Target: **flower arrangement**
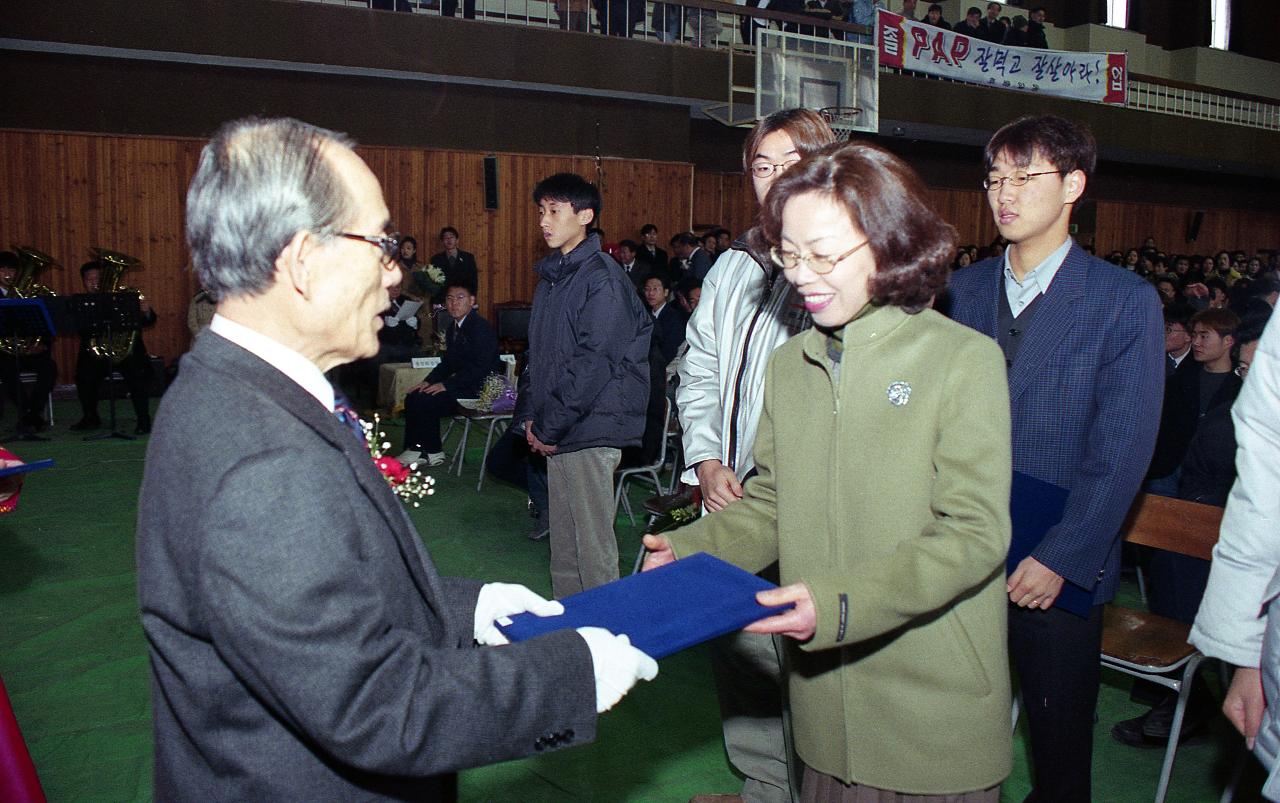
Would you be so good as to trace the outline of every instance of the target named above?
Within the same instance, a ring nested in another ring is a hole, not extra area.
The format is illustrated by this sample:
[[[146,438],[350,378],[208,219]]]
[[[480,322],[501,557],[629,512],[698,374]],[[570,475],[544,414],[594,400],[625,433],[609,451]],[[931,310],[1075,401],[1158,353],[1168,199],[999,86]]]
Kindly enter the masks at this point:
[[[435,479],[431,476],[418,474],[416,462],[406,466],[394,457],[386,455],[385,451],[391,448],[391,443],[385,440],[385,432],[379,431],[380,419],[375,413],[373,423],[361,420],[361,424],[368,447],[375,466],[386,480],[394,493],[404,502],[418,509],[421,500],[434,494]]]
[[[443,270],[436,265],[427,265],[422,269],[413,271],[413,278],[414,288],[423,295],[429,298],[437,293],[443,288],[446,278]]]
[[[515,388],[509,385],[504,376],[495,373],[487,376],[478,395],[480,409],[485,412],[502,413],[512,412],[515,406],[516,394]]]

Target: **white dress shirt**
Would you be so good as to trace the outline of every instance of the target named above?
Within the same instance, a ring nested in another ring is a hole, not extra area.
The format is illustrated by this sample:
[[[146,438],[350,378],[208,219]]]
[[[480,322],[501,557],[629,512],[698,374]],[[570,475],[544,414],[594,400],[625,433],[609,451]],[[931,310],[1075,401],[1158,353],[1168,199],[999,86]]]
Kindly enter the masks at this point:
[[[210,330],[252,353],[280,371],[314,397],[332,413],[335,408],[335,394],[332,386],[317,366],[307,358],[271,338],[223,316],[215,314],[210,325]]]

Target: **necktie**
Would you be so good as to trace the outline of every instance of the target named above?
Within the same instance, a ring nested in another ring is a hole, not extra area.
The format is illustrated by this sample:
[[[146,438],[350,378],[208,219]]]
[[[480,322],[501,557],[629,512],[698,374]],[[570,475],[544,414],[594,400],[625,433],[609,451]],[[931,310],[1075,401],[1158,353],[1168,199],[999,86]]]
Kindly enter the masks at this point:
[[[335,390],[335,399],[334,414],[340,422],[347,426],[360,441],[365,442],[365,434],[358,414],[344,395]]]

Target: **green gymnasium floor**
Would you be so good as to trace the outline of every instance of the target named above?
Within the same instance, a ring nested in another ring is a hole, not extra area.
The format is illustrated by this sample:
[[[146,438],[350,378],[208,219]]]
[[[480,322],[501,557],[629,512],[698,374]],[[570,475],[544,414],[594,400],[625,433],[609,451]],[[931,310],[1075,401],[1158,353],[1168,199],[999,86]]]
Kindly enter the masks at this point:
[[[146,647],[137,616],[133,540],[137,490],[142,476],[145,440],[85,443],[66,427],[78,418],[75,402],[56,402],[57,422],[50,443],[6,443],[27,460],[54,457],[58,467],[30,478],[17,511],[0,519],[0,669],[46,793],[51,801],[129,801],[151,799],[151,744]],[[695,649],[662,661],[659,678],[638,688],[601,719],[599,740],[586,747],[464,772],[459,783],[464,801],[684,801],[698,793],[732,793],[740,787],[722,752],[716,703],[704,651]],[[436,470],[437,494],[412,515],[429,551],[444,573],[521,583],[549,595],[548,542],[529,542],[524,494],[494,481],[475,491],[481,439],[475,438],[461,479]],[[1112,722],[1141,712],[1129,699],[1126,679],[1105,674],[1095,749],[1095,799],[1102,801],[1139,801],[1152,799],[1161,758],[1160,750],[1135,750],[1115,744],[1107,733]],[[1180,750],[1169,799],[1175,801],[1217,801],[1240,746],[1221,719],[1209,737]],[[1024,742],[1015,741],[1015,769],[1004,788],[1003,800],[1020,801],[1028,789]],[[623,571],[630,571],[641,533],[622,516],[617,527]],[[1261,773],[1249,772],[1236,799],[1256,801]],[[398,445],[401,429],[391,426],[387,433]],[[12,406],[0,427],[7,430],[12,421]]]

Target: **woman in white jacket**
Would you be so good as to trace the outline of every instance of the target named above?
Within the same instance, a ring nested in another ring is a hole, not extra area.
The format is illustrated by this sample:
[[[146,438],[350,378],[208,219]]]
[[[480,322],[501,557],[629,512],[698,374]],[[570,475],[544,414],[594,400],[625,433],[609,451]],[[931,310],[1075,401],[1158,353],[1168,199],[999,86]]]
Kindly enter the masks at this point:
[[[1213,557],[1209,582],[1188,641],[1205,654],[1234,664],[1237,668],[1224,703],[1224,714],[1246,738],[1247,745],[1271,772],[1262,793],[1270,800],[1280,800],[1280,675],[1280,326],[1274,314],[1262,337],[1246,381],[1232,410],[1238,448],[1236,457],[1238,477],[1229,497]]]

